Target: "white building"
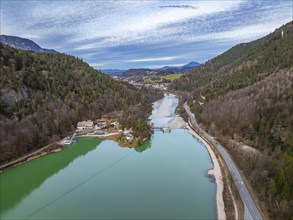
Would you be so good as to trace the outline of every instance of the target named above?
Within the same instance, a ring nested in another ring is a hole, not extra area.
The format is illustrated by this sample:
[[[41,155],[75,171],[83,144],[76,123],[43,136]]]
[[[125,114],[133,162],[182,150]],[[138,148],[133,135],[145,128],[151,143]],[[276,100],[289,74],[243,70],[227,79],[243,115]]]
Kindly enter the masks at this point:
[[[94,128],[94,124],[93,121],[89,120],[85,121],[82,121],[77,123],[77,130],[80,131],[87,129],[91,129]]]

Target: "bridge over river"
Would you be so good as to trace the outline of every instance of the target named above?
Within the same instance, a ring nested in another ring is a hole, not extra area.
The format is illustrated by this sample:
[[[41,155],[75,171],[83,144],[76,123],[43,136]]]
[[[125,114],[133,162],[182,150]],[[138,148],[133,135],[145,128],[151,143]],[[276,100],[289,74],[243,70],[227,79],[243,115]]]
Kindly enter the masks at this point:
[[[171,132],[171,127],[167,126],[157,127],[158,126],[154,127],[150,130],[154,130],[152,131],[156,130],[160,130],[164,132]]]

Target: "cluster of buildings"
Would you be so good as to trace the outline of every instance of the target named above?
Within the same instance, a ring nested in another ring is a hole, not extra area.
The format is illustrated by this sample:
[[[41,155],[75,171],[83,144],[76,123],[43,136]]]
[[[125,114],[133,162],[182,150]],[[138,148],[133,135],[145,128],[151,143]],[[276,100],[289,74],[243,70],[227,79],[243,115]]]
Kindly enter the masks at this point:
[[[132,130],[126,130],[122,132],[124,133],[123,134],[125,137],[127,142],[132,142],[134,140],[134,136],[132,132]]]
[[[155,88],[165,91],[167,91],[168,87],[168,85],[171,83],[142,83],[131,81],[127,81],[131,84],[137,87],[141,87],[143,86]]]
[[[150,87],[156,88],[162,90],[167,91],[168,85],[168,83],[153,83],[155,84],[150,84]]]
[[[76,131],[77,133],[84,132],[91,135],[104,135],[109,132],[104,131],[106,130],[104,129],[114,128],[115,130],[119,130],[119,132],[124,136],[126,141],[128,142],[132,142],[134,140],[134,136],[132,130],[126,130],[126,129],[123,131],[118,129],[121,127],[118,121],[111,121],[106,118],[101,118],[94,121],[90,120],[82,121],[78,122]]]
[[[81,121],[77,123],[77,128],[76,130],[77,132],[87,130],[94,129],[96,130],[103,129],[107,128],[108,125],[112,125],[115,129],[118,129],[120,125],[119,126],[119,122],[115,121],[110,123],[110,121],[108,124],[108,119],[104,118],[99,118],[101,119],[97,119],[95,122],[91,120]]]

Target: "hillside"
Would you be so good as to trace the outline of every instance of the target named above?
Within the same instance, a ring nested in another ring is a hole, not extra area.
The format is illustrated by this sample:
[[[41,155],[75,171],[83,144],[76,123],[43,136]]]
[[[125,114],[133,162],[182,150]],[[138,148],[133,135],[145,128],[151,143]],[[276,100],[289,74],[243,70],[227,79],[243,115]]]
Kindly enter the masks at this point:
[[[29,50],[38,52],[43,53],[58,53],[57,51],[50,49],[41,48],[40,46],[31,40],[25,38],[15,37],[17,36],[0,35],[0,43],[7,45],[8,45],[17,49],[25,50]]]
[[[172,85],[172,89],[176,89],[190,91],[194,91],[194,86],[209,98],[214,98],[229,91],[242,88],[260,80],[279,69],[291,68],[292,64],[293,56],[292,52],[293,48],[292,29],[292,22],[291,22],[267,36],[258,40],[249,43],[245,43],[237,45],[221,55],[211,60],[189,72],[183,77]],[[283,30],[283,37],[281,36]]]
[[[146,129],[147,120],[148,116],[151,111],[151,103],[156,100],[162,97],[162,93],[156,90],[150,90],[143,87],[140,90],[125,82],[119,82],[114,80],[110,77],[92,68],[81,60],[72,56],[61,54],[38,53],[31,51],[18,50],[2,44],[0,44],[1,57],[0,98],[0,164],[1,164],[54,141],[74,130],[77,122],[86,119],[96,119],[110,112],[118,112],[121,122],[124,127],[133,127],[135,133],[140,133],[142,138],[148,136]]]
[[[293,99],[293,23],[289,22],[264,38],[248,43],[237,45],[221,55],[213,59],[172,83],[171,88],[185,93],[190,105],[198,120],[205,129],[218,138],[229,151],[253,187],[258,196],[261,205],[271,219],[292,219],[293,215]]]

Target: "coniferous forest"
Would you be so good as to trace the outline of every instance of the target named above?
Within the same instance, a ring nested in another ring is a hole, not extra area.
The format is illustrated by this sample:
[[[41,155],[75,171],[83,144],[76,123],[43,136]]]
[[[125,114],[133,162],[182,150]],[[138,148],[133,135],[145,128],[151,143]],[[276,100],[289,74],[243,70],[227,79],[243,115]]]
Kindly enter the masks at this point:
[[[135,134],[139,135],[141,139],[145,138],[149,136],[148,127],[148,117],[152,108],[152,102],[162,97],[162,92],[154,89],[149,89],[142,87],[139,89],[126,82],[119,82],[114,80],[110,77],[94,69],[80,59],[75,57],[63,54],[53,54],[19,50],[0,44],[1,59],[0,104],[0,163],[4,163],[58,140],[75,130],[77,121],[89,119],[94,120],[103,116],[109,113],[115,112],[121,123],[122,127],[133,128]]]

